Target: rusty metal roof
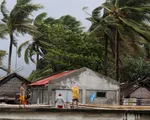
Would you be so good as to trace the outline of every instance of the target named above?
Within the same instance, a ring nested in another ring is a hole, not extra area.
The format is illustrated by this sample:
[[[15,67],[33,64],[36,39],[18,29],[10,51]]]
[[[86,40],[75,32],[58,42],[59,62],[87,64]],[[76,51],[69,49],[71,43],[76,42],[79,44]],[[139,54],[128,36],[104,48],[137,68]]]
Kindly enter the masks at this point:
[[[51,76],[40,80],[35,82],[31,83],[30,86],[42,86],[48,84],[51,80],[61,77],[70,73],[74,72],[76,70],[68,70],[70,71],[65,71],[58,74],[54,75]]]

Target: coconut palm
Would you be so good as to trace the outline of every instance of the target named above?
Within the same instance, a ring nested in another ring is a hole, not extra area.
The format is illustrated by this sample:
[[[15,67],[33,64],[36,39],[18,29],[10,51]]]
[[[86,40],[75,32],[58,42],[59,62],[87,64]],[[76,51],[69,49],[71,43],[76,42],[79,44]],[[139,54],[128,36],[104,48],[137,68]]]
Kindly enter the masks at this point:
[[[17,2],[11,11],[10,13],[6,8],[6,1],[4,0],[3,1],[1,4],[1,10],[3,17],[2,21],[4,24],[2,25],[6,27],[3,28],[7,28],[3,31],[7,31],[8,35],[9,33],[10,41],[9,51],[8,60],[8,73],[10,73],[11,68],[11,64],[12,48],[13,44],[15,43],[14,34],[18,32],[24,34],[26,33],[33,34],[37,33],[35,27],[31,25],[32,19],[29,18],[29,17],[33,11],[35,11],[41,8],[42,8],[42,6],[38,4],[33,4],[32,5],[31,0],[17,0]]]
[[[123,45],[124,48],[126,48],[130,46],[130,48],[137,44],[142,39],[147,40],[145,41],[150,41],[150,36],[149,32],[150,28],[149,25],[144,21],[150,21],[149,12],[150,14],[150,5],[149,7],[150,2],[149,0],[145,0],[144,2],[141,0],[108,0],[100,6],[99,9],[96,9],[92,12],[95,13],[100,13],[100,10],[104,9],[104,11],[103,15],[99,17],[99,15],[97,18],[97,14],[93,14],[91,18],[90,19],[94,22],[92,26],[91,27],[95,26],[94,27],[94,31],[98,31],[102,29],[104,29],[105,35],[106,33],[109,38],[109,39],[113,53],[115,53],[116,71],[116,79],[119,80],[119,55],[120,47],[118,47]],[[96,19],[99,18],[98,20]]]
[[[44,32],[42,27],[43,23],[47,23],[51,21],[53,21],[53,19],[51,18],[46,18],[47,14],[47,13],[44,12],[40,14],[34,19],[33,24],[33,25],[37,27],[37,29],[40,33],[39,35],[32,35],[32,40],[30,40],[26,41],[19,46],[18,51],[18,55],[20,58],[21,54],[22,48],[26,48],[24,55],[24,59],[27,64],[29,63],[29,58],[34,64],[35,62],[34,58],[33,60],[33,55],[36,55],[36,64],[39,60],[40,55],[41,57],[43,56],[42,47],[43,45],[47,46],[48,44],[43,37],[43,36],[42,32],[43,34]]]
[[[81,22],[76,20],[76,18],[69,15],[64,15],[66,16],[63,16],[58,19],[58,23],[61,24],[65,25],[67,29],[72,31],[76,33],[81,33],[83,28],[85,27],[81,27]]]

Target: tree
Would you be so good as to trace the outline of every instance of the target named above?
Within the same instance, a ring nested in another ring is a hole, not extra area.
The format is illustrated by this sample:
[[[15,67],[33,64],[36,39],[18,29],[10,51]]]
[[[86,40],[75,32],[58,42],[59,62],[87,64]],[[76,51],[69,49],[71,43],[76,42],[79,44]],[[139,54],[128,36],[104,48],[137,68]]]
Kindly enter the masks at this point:
[[[41,8],[42,8],[42,6],[38,4],[33,4],[32,5],[31,0],[17,0],[17,2],[16,4],[11,11],[10,13],[6,8],[6,1],[4,0],[3,1],[1,4],[1,10],[3,17],[2,22],[4,23],[3,26],[5,26],[6,29],[4,30],[9,34],[10,40],[9,52],[8,59],[8,73],[12,72],[11,71],[11,64],[12,48],[13,44],[15,44],[14,34],[18,32],[23,34],[27,33],[31,34],[35,34],[36,33],[36,29],[35,27],[31,25],[32,19],[29,18],[29,17],[33,11],[35,11]]]
[[[139,79],[145,78],[148,77],[146,78],[150,77],[150,72],[149,74],[150,68],[150,63],[144,59],[140,57],[132,58],[134,57],[125,57],[123,61],[123,64],[120,69],[121,77],[121,81],[124,82],[132,82]]]
[[[96,37],[90,36],[86,33],[82,32],[80,33],[72,31],[73,30],[66,29],[66,25],[64,25],[60,23],[54,23],[56,24],[49,25],[45,24],[43,27],[44,29],[48,29],[44,31],[47,33],[49,42],[51,45],[50,47],[45,49],[46,53],[45,51],[44,57],[39,60],[38,68],[36,71],[32,72],[31,76],[28,78],[33,79],[43,77],[52,73],[56,73],[64,70],[75,69],[77,69],[83,67],[87,67],[92,69],[96,71],[101,71],[102,57],[101,57],[103,53],[101,49],[103,49],[103,47],[99,41]],[[97,43],[95,46],[95,42]]]
[[[26,48],[24,56],[25,62],[28,63],[29,61],[29,57],[32,62],[35,62],[33,58],[32,58],[36,53],[37,57],[37,62],[38,64],[39,58],[39,54],[41,58],[42,56],[43,58],[43,54],[47,54],[42,52],[46,52],[45,47],[49,47],[56,46],[53,44],[56,44],[55,41],[56,43],[55,39],[59,39],[60,34],[66,34],[62,32],[62,31],[69,30],[70,30],[76,34],[82,32],[83,27],[81,27],[81,25],[80,21],[77,21],[76,18],[72,17],[73,16],[67,15],[63,16],[58,19],[55,19],[50,17],[46,18],[47,14],[46,13],[42,13],[38,15],[33,22],[34,26],[36,26],[38,31],[42,34],[41,35],[35,36],[32,37],[32,40],[27,41],[21,44],[18,50],[19,57],[21,55],[21,51],[23,47],[27,47]],[[59,27],[60,29],[63,24],[63,29],[61,29],[61,31],[59,31]],[[55,32],[55,30],[56,30],[58,31]],[[58,32],[61,32],[59,33],[55,33]],[[64,28],[66,30],[63,30]],[[60,40],[59,42],[61,42]],[[39,65],[35,65],[37,66]]]
[[[114,53],[115,53],[116,73],[116,80],[119,80],[119,61],[120,63],[119,56],[120,47],[118,46],[122,46],[125,48],[129,48],[137,46],[138,42],[140,42],[141,38],[146,39],[144,40],[150,41],[150,35],[148,31],[150,30],[150,29],[149,25],[145,23],[145,21],[149,21],[150,19],[149,15],[150,9],[149,5],[150,1],[147,0],[143,2],[144,1],[138,0],[140,1],[134,0],[108,0],[99,7],[94,10],[93,13],[100,13],[100,10],[104,9],[104,13],[100,18],[102,19],[96,19],[100,17],[99,16],[97,17],[97,14],[93,14],[91,18],[89,19],[93,22],[97,22],[95,27],[93,24],[94,28],[94,31],[98,31],[103,28],[105,33],[109,38],[110,43],[112,47],[111,48],[113,52]]]
[[[42,24],[44,24],[45,20],[47,23],[49,18],[46,19],[47,13],[44,13],[46,12],[40,14],[34,19],[33,24],[37,29],[37,32],[38,30],[40,34],[36,35],[38,34],[32,35],[32,40],[30,40],[26,41],[19,46],[18,51],[18,55],[20,58],[21,54],[22,48],[26,48],[24,55],[24,59],[27,64],[29,63],[29,58],[34,64],[35,62],[34,58],[33,60],[33,55],[36,55],[36,64],[37,64],[39,60],[39,56],[43,57],[41,56],[43,55],[42,51],[42,47],[44,47],[43,45],[47,46],[48,44],[49,43],[45,42],[45,38],[43,37],[45,32]]]

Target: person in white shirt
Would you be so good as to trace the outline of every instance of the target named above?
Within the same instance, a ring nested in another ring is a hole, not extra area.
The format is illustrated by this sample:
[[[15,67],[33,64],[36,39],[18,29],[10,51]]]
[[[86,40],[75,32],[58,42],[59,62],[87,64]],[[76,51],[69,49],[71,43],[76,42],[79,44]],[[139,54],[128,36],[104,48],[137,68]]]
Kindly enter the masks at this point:
[[[63,109],[64,104],[64,100],[61,94],[60,92],[55,102],[56,105],[57,103],[57,108],[61,109],[62,107]]]

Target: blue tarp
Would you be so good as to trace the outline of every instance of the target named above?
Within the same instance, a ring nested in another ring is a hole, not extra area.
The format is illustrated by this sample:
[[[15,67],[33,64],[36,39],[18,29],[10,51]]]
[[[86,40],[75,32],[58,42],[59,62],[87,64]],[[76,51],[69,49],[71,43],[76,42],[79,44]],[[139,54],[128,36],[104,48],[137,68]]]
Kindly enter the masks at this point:
[[[93,93],[90,97],[90,102],[94,102],[93,101],[96,96],[96,93]]]

